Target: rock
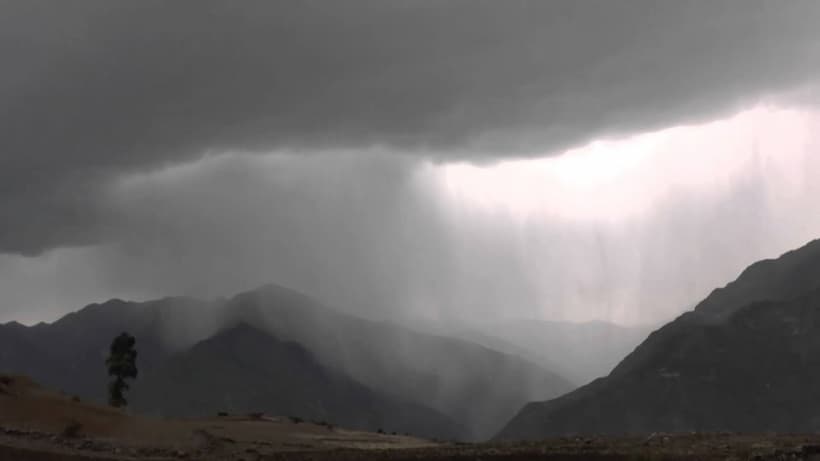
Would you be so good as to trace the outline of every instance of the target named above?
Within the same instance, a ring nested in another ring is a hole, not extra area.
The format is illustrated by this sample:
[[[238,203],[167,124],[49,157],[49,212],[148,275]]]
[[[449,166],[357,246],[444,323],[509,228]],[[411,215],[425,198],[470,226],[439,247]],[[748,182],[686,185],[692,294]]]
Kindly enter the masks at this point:
[[[798,448],[802,455],[809,455],[820,454],[820,445],[804,445]]]

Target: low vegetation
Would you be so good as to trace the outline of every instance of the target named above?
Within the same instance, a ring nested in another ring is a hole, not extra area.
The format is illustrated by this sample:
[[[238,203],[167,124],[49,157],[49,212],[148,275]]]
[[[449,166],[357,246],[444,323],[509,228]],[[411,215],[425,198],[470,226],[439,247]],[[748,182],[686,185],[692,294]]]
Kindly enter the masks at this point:
[[[76,438],[80,436],[82,428],[82,424],[76,421],[72,420],[64,428],[61,433],[62,436],[68,438]]]

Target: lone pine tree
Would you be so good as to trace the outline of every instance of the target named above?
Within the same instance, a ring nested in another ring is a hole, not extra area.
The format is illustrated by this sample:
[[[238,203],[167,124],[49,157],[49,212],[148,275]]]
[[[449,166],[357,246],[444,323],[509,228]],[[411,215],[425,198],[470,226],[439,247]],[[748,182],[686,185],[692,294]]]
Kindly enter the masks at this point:
[[[137,376],[136,360],[137,354],[135,347],[136,340],[133,336],[125,332],[123,332],[112,341],[110,348],[110,354],[106,361],[108,369],[108,374],[114,378],[109,384],[109,405],[116,407],[127,406],[127,401],[124,395],[124,391],[128,390],[129,386],[125,379],[135,379]]]

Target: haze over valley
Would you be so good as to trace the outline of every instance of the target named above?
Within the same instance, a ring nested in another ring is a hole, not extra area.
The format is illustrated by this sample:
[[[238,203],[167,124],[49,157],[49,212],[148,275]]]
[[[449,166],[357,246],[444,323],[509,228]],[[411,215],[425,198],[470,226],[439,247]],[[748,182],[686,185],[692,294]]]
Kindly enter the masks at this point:
[[[0,2],[0,374],[0,459],[39,459],[407,459],[777,459],[820,454],[818,386],[820,283],[820,5],[817,1],[720,0],[697,2],[647,0],[259,1],[198,1],[11,0]]]

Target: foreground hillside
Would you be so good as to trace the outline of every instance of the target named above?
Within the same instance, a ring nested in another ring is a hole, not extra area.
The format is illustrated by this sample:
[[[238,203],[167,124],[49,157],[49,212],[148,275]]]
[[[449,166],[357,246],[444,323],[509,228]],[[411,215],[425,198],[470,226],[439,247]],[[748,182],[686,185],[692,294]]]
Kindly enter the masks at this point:
[[[490,460],[520,461],[536,459],[545,460],[702,460],[753,459],[757,460],[812,459],[820,452],[820,435],[668,434],[633,437],[571,437],[547,439],[535,442],[472,444],[437,443],[410,437],[357,431],[306,422],[295,423],[287,418],[260,415],[164,420],[130,415],[114,409],[87,403],[42,388],[26,377],[0,374],[0,459],[19,461],[161,461],[185,459],[207,461],[263,461],[288,460],[301,461],[434,460],[467,461]]]
[[[405,436],[361,432],[307,422],[294,422],[288,418],[260,416],[232,416],[181,420],[163,420],[131,415],[111,408],[83,402],[42,388],[26,377],[14,375],[0,375],[0,459],[28,460],[149,458],[154,459],[184,458],[218,460],[258,459],[267,454],[287,453],[297,450],[323,451],[343,448],[358,449],[409,448],[431,446],[432,442]]]
[[[497,436],[504,439],[537,438],[574,433],[618,434],[671,431],[817,432],[820,428],[820,339],[820,241],[815,241],[778,259],[759,262],[746,269],[735,282],[715,291],[697,307],[655,332],[608,375],[555,400],[528,404]]]
[[[137,337],[139,378],[131,388],[136,406],[162,416],[210,416],[217,405],[242,413],[261,411],[263,402],[273,405],[267,410],[284,411],[303,418],[320,417],[334,423],[346,422],[370,430],[384,429],[446,439],[476,440],[489,438],[527,402],[554,397],[573,389],[566,379],[529,361],[463,340],[421,333],[400,326],[354,317],[324,306],[306,296],[278,286],[270,285],[225,300],[203,301],[186,298],[168,298],[142,303],[112,300],[103,304],[94,304],[51,323],[27,327],[16,323],[0,325],[0,370],[28,375],[48,386],[91,401],[104,402],[108,378],[103,364],[111,338],[125,330]],[[219,361],[212,364],[196,353],[197,344],[217,338],[223,331],[245,323],[274,338],[261,347],[277,347],[280,341],[296,343],[308,353],[299,355],[264,355],[264,351],[245,347],[241,354],[234,350],[235,341],[210,341],[207,346]],[[196,396],[214,403],[206,406],[187,399],[169,400],[156,383],[175,382],[176,363],[198,362],[202,365],[197,371]],[[320,365],[328,376],[345,377],[322,382],[324,401],[298,398],[309,394],[297,392],[289,403],[270,384],[275,381],[281,389],[303,389],[303,375],[288,370],[307,370]],[[361,403],[367,394],[369,403],[340,411],[331,411],[354,387],[367,390],[357,391],[354,400]],[[225,369],[244,371],[229,383],[223,379]],[[250,361],[265,367],[252,370],[241,365]],[[234,396],[255,395],[253,401]],[[205,384],[220,382],[218,390]]]

